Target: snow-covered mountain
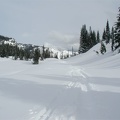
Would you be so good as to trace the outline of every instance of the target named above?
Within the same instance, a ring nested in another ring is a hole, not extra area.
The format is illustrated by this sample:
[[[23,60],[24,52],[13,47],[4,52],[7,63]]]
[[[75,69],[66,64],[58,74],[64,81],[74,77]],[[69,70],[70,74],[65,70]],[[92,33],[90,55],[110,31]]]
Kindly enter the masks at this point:
[[[8,44],[13,46],[17,46],[16,45],[20,48],[25,49],[32,50],[36,48],[39,48],[40,50],[41,55],[43,52],[43,48],[44,50],[44,51],[49,50],[50,54],[50,56],[54,58],[55,57],[57,57],[59,59],[63,59],[77,55],[78,53],[73,51],[63,50],[59,50],[55,47],[50,47],[46,46],[48,47],[41,45],[42,46],[30,44],[17,43],[17,41],[13,38],[12,38],[1,36],[0,43],[1,44]]]
[[[0,45],[3,44],[7,44],[15,46],[17,43],[14,38],[7,37],[0,35]]]
[[[4,44],[8,44],[13,46],[17,45],[17,43],[14,38],[10,38],[12,39],[6,40],[3,41]]]

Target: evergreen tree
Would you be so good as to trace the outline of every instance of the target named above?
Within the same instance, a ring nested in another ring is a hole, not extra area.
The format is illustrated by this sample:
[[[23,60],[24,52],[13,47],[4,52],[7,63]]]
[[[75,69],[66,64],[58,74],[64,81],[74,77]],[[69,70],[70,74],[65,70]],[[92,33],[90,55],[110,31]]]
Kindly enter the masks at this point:
[[[81,31],[80,37],[80,41],[79,52],[78,50],[79,54],[81,53],[85,53],[86,52],[100,41],[99,38],[100,40],[99,35],[99,31],[97,35],[98,35],[97,37],[95,31],[92,31],[91,27],[89,28],[89,32],[87,31],[86,26],[87,25],[83,25]]]
[[[117,22],[115,24],[115,39],[114,44],[115,50],[119,48],[120,48],[120,6],[119,9],[119,13],[117,17]]]
[[[92,47],[97,44],[96,35],[95,31],[94,30],[92,34],[92,38],[93,46]]]
[[[24,57],[27,62],[30,57],[30,53],[29,49],[25,49],[24,53]]]
[[[50,52],[48,48],[45,52],[45,58],[50,58]]]
[[[2,45],[1,52],[1,57],[6,57],[6,54],[4,45]]]
[[[54,57],[54,58],[58,59],[58,55],[56,53]],[[63,60],[63,57],[62,58]]]
[[[20,60],[23,60],[24,56],[24,51],[21,47],[19,51],[19,56]]]
[[[45,48],[43,44],[42,49],[43,49],[42,52],[41,56],[41,60],[44,60],[45,56]]]
[[[97,32],[97,43],[101,42],[100,41],[100,35],[98,30]]]
[[[39,63],[40,51],[38,48],[36,50],[35,48],[33,59],[33,64],[38,64]]]
[[[106,52],[106,48],[103,42],[101,40],[101,46],[100,50],[101,54],[107,53]]]
[[[93,33],[91,27],[89,29],[89,35],[90,47],[91,49],[93,46],[93,39],[92,41],[93,37],[92,39]]]
[[[102,37],[102,41],[105,41],[106,39],[106,33],[105,29],[104,29]]]
[[[115,38],[114,34],[115,32],[113,27],[112,26],[111,35],[111,48],[113,52],[114,50],[114,46]]]
[[[79,53],[84,53],[88,51],[89,49],[90,43],[88,39],[88,32],[86,28],[86,25],[83,25],[81,30],[80,41]]]
[[[4,46],[5,52],[5,57],[7,57],[8,58],[10,54],[9,48],[9,44],[5,44]]]
[[[7,44],[2,43],[0,46],[0,57],[6,57],[9,58],[7,57],[12,56],[12,51],[14,50],[14,46]]]
[[[110,43],[110,31],[109,22],[107,20],[106,29],[106,39],[105,37],[106,41],[106,44]]]
[[[14,49],[13,52],[14,50],[13,56],[14,60],[17,60],[19,55],[19,49],[17,45],[13,47],[15,48]]]

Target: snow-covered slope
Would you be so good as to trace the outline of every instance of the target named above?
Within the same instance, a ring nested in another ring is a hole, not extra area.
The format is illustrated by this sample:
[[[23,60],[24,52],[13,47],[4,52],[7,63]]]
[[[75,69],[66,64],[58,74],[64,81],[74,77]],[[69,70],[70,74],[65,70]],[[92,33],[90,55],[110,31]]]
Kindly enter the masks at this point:
[[[77,66],[81,66],[81,69],[83,66],[86,71],[87,72],[92,75],[96,76],[111,77],[120,77],[119,71],[120,69],[120,54],[117,54],[117,50],[116,52],[112,52],[111,49],[111,44],[106,45],[107,52],[103,55],[99,52],[100,50],[100,43],[98,44],[88,51],[87,53],[79,55],[75,57],[69,59],[68,61],[73,64]],[[98,55],[96,52],[97,50],[99,53]],[[96,71],[97,69],[97,73]]]
[[[44,61],[40,61],[40,65],[34,65],[29,61],[18,61],[20,60],[15,61],[10,58],[6,59],[7,58],[0,58],[0,116],[0,120],[120,120],[120,115],[119,113],[120,109],[120,103],[119,105],[120,97],[120,77],[119,73],[120,69],[120,54],[115,54],[110,51],[110,45],[107,46],[108,52],[104,55],[98,54],[94,51],[99,51],[100,45],[99,43],[89,51],[87,53],[79,55],[75,57],[70,58],[66,60],[51,59],[47,59]]]

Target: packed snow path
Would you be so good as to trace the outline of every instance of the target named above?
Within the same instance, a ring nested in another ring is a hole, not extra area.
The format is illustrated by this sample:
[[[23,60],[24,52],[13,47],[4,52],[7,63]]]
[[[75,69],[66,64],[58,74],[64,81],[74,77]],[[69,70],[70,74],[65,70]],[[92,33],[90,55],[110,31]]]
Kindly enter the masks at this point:
[[[31,63],[23,61],[15,61],[8,59],[0,59],[0,65],[2,69],[0,71],[0,120],[111,120],[120,120],[120,103],[119,105],[120,99],[120,78],[116,78],[96,77],[86,72],[85,68],[83,67],[72,64],[69,62],[60,60],[50,59],[46,60],[42,62],[38,65],[32,65]]]

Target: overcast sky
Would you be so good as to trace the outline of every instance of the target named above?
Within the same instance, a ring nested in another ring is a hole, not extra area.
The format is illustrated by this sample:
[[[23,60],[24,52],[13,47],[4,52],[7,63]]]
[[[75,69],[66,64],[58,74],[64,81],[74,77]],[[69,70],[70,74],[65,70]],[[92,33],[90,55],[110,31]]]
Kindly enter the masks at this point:
[[[29,43],[39,45],[44,45],[42,44],[49,45],[54,45],[60,47],[67,48],[67,49],[72,46],[76,47],[77,48],[79,44],[79,42],[80,30],[83,24],[86,24],[88,29],[91,26],[93,30],[99,30],[101,33],[106,25],[107,18],[109,20],[110,26],[114,25],[114,22],[116,22],[116,17],[118,13],[118,7],[120,7],[120,0],[0,0],[0,34],[6,36],[15,38],[17,42],[22,43]]]

